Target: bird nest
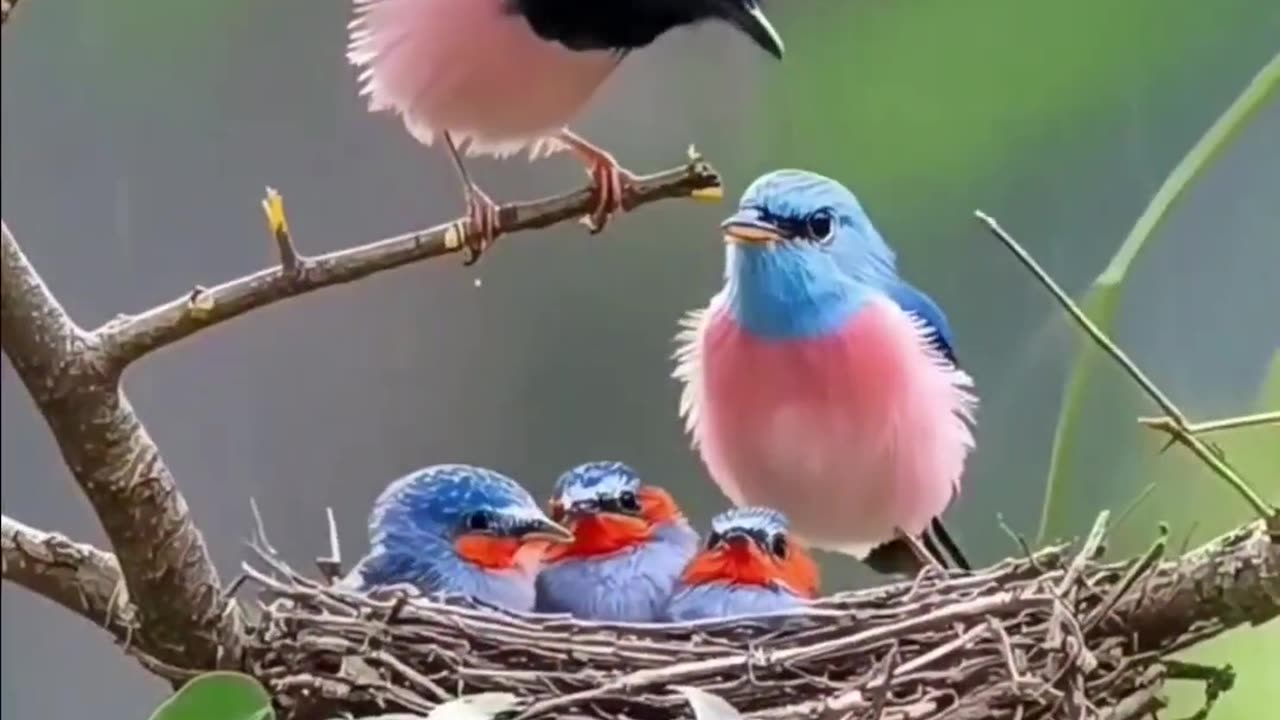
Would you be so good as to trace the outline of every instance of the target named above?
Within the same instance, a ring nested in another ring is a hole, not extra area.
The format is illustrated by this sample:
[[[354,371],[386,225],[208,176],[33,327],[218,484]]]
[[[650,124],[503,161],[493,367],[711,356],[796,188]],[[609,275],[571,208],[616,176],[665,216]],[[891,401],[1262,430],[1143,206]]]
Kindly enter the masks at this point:
[[[1210,681],[1211,696],[1230,683],[1230,671],[1194,667],[1164,659],[1168,654],[1275,608],[1277,539],[1258,526],[1247,526],[1184,558],[1162,562],[1163,538],[1144,556],[1115,564],[1100,561],[1102,522],[1081,548],[1055,546],[975,572],[928,570],[912,581],[826,597],[802,616],[772,627],[744,621],[653,625],[602,624],[554,616],[517,615],[455,601],[421,597],[400,589],[363,596],[299,574],[269,553],[262,554],[268,571],[247,567],[249,581],[260,587],[259,614],[248,630],[247,665],[277,698],[282,718],[313,718],[403,712],[426,715],[434,706],[465,694],[499,691],[515,694],[519,717],[597,717],[663,720],[691,715],[683,687],[695,687],[721,697],[746,716],[761,718],[936,718],[1135,717],[1158,706],[1165,678],[1189,675]],[[1245,572],[1261,578],[1272,607],[1258,609],[1245,600],[1220,597],[1218,580]]]

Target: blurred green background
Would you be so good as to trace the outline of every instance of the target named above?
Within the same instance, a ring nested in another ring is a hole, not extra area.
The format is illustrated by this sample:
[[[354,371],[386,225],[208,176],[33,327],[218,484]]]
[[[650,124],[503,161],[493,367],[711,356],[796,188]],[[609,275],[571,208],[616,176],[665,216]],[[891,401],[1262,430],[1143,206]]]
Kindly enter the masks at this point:
[[[676,164],[692,141],[725,173],[729,202],[760,172],[791,165],[830,174],[850,184],[899,254],[903,272],[946,307],[981,395],[979,449],[949,523],[973,557],[987,563],[1013,551],[996,514],[1030,537],[1037,532],[1056,415],[1078,335],[1032,278],[971,218],[976,207],[995,215],[1072,293],[1082,296],[1173,166],[1280,47],[1280,5],[1252,0],[965,0],[775,0],[766,7],[788,43],[781,65],[722,27],[675,33],[626,62],[576,128],[640,172]],[[248,496],[258,498],[276,544],[301,567],[324,546],[323,509],[335,507],[348,554],[363,551],[367,507],[386,481],[428,462],[473,461],[508,471],[542,494],[562,469],[587,458],[622,458],[673,491],[699,523],[724,506],[681,435],[669,357],[677,317],[715,292],[722,258],[715,224],[729,209],[676,202],[642,209],[595,238],[572,225],[510,238],[473,269],[446,259],[279,305],[170,348],[131,372],[127,389],[176,473],[223,573],[234,575],[249,531]],[[342,55],[349,3],[65,0],[20,6],[3,42],[3,215],[52,287],[84,326],[256,268],[272,258],[256,201],[266,183],[283,189],[302,249],[320,252],[445,220],[461,203],[443,150],[418,148],[393,118],[366,114]],[[1195,420],[1280,407],[1280,203],[1280,102],[1270,101],[1174,209],[1125,283],[1115,337]],[[1121,527],[1110,551],[1117,556],[1145,549],[1159,520],[1171,522],[1174,546],[1203,541],[1248,518],[1247,508],[1190,456],[1132,422],[1155,411],[1120,372],[1102,363],[1086,393],[1084,429],[1071,447],[1067,501],[1052,510],[1051,537],[1082,535],[1101,508],[1122,509],[1151,482],[1157,487]],[[3,717],[143,717],[165,691],[89,626],[8,585],[3,589]],[[99,531],[6,361],[3,376],[3,510],[26,522],[101,543]],[[1193,660],[1234,663],[1242,679],[1211,717],[1252,719],[1280,694],[1274,681],[1280,627],[1235,632],[1188,654]],[[474,163],[474,173],[501,200],[552,194],[584,180],[568,159]],[[1280,431],[1268,427],[1215,438],[1270,501],[1280,500]],[[829,590],[874,581],[847,560],[823,557]]]

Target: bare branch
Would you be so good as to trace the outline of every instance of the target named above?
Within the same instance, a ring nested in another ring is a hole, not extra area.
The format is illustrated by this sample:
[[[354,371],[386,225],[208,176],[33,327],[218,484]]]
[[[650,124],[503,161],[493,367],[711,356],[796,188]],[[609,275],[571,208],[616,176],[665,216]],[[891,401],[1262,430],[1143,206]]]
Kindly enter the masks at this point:
[[[980,211],[975,211],[976,216],[996,238],[1000,240],[1052,295],[1093,341],[1121,367],[1165,413],[1164,423],[1159,426],[1188,448],[1212,470],[1222,478],[1252,507],[1259,517],[1266,519],[1280,517],[1280,510],[1270,505],[1223,459],[1193,433],[1185,416],[1165,393],[1141,371],[1135,362],[1098,327],[1044,269],[1032,258],[1028,252],[991,217]]]
[[[107,629],[119,639],[125,640],[136,625],[136,609],[130,601],[118,563],[114,556],[90,545],[75,542],[61,534],[47,532],[30,527],[4,515],[0,532],[0,547],[3,563],[3,578],[38,594]]]
[[[180,297],[135,316],[114,320],[95,331],[113,367],[122,367],[151,352],[174,343],[198,331],[262,307],[326,287],[352,282],[366,276],[419,261],[463,251],[467,247],[465,222],[457,221],[340,251],[309,257],[298,255],[288,231],[279,195],[269,195],[264,204],[270,229],[279,246],[284,267],[270,268]],[[694,155],[688,165],[641,177],[635,184],[632,208],[671,197],[719,197],[720,178],[710,165]],[[498,235],[543,228],[584,215],[593,207],[593,191],[590,187],[547,199],[504,205],[499,212]]]
[[[64,460],[105,528],[138,611],[139,629],[133,640],[149,654],[164,662],[206,667],[215,665],[223,649],[238,651],[238,617],[226,616],[216,571],[187,507],[157,449],[119,387],[118,376],[105,361],[95,337],[82,331],[68,316],[19,247],[7,225],[2,225],[2,261],[0,265],[0,344],[51,429]]]
[[[1201,422],[1191,423],[1186,426],[1186,432],[1193,434],[1205,434],[1242,428],[1272,425],[1280,427],[1280,410]],[[1168,432],[1167,428],[1173,419],[1166,417],[1145,417],[1139,419],[1139,423],[1158,430]]]

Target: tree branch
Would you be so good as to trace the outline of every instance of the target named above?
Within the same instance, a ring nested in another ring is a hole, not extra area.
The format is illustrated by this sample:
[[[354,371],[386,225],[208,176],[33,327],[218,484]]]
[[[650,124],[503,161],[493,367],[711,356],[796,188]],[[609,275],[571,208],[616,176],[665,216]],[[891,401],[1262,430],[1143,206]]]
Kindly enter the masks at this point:
[[[104,360],[96,338],[80,329],[68,316],[20,248],[6,224],[0,223],[2,242],[0,269],[0,344],[51,429],[66,464],[93,507],[110,540],[138,612],[139,629],[133,640],[146,652],[165,662],[200,667],[214,667],[226,650],[238,656],[239,638],[238,616],[224,617],[227,604],[221,594],[217,574],[201,535],[190,518],[188,508],[158,450],[119,387],[119,377]]]
[[[3,565],[3,578],[46,598],[106,629],[121,641],[126,640],[136,625],[136,607],[131,603],[116,557],[87,544],[77,543],[58,533],[50,533],[30,527],[4,515],[0,532],[0,553]]]
[[[342,284],[418,261],[459,252],[467,248],[465,223],[457,221],[348,249],[311,257],[298,255],[287,227],[279,195],[269,189],[264,205],[271,233],[281,254],[281,264],[207,289],[200,288],[138,315],[114,320],[95,331],[111,367],[122,368],[151,352],[177,342],[201,330],[261,307],[326,287]],[[721,184],[717,172],[691,150],[689,164],[639,178],[628,201],[631,208],[669,198],[689,197],[719,199]],[[543,228],[584,215],[594,206],[594,191],[590,187],[542,200],[503,205],[499,212],[498,235]]]

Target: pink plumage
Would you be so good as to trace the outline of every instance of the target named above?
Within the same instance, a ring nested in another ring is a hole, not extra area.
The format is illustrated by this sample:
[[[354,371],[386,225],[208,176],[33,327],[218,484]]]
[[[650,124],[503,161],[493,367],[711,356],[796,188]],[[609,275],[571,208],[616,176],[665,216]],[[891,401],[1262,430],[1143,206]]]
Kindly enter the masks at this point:
[[[733,503],[777,507],[791,518],[793,528],[814,546],[864,557],[871,548],[894,537],[895,527],[917,536],[947,507],[958,490],[965,461],[974,444],[970,425],[976,404],[969,376],[945,361],[929,343],[926,327],[883,295],[875,294],[848,323],[829,336],[806,339],[769,339],[750,335],[731,317],[721,293],[704,309],[686,318],[676,376],[685,382],[680,406],[712,477]]]
[[[360,77],[371,111],[391,110],[399,114],[414,137],[429,146],[438,132],[447,131],[471,153],[509,155],[528,148],[535,153],[560,147],[554,138],[577,115],[618,64],[621,55],[607,51],[573,51],[534,35],[524,18],[506,10],[507,0],[357,0],[357,14],[352,23],[348,60],[363,68]]]

